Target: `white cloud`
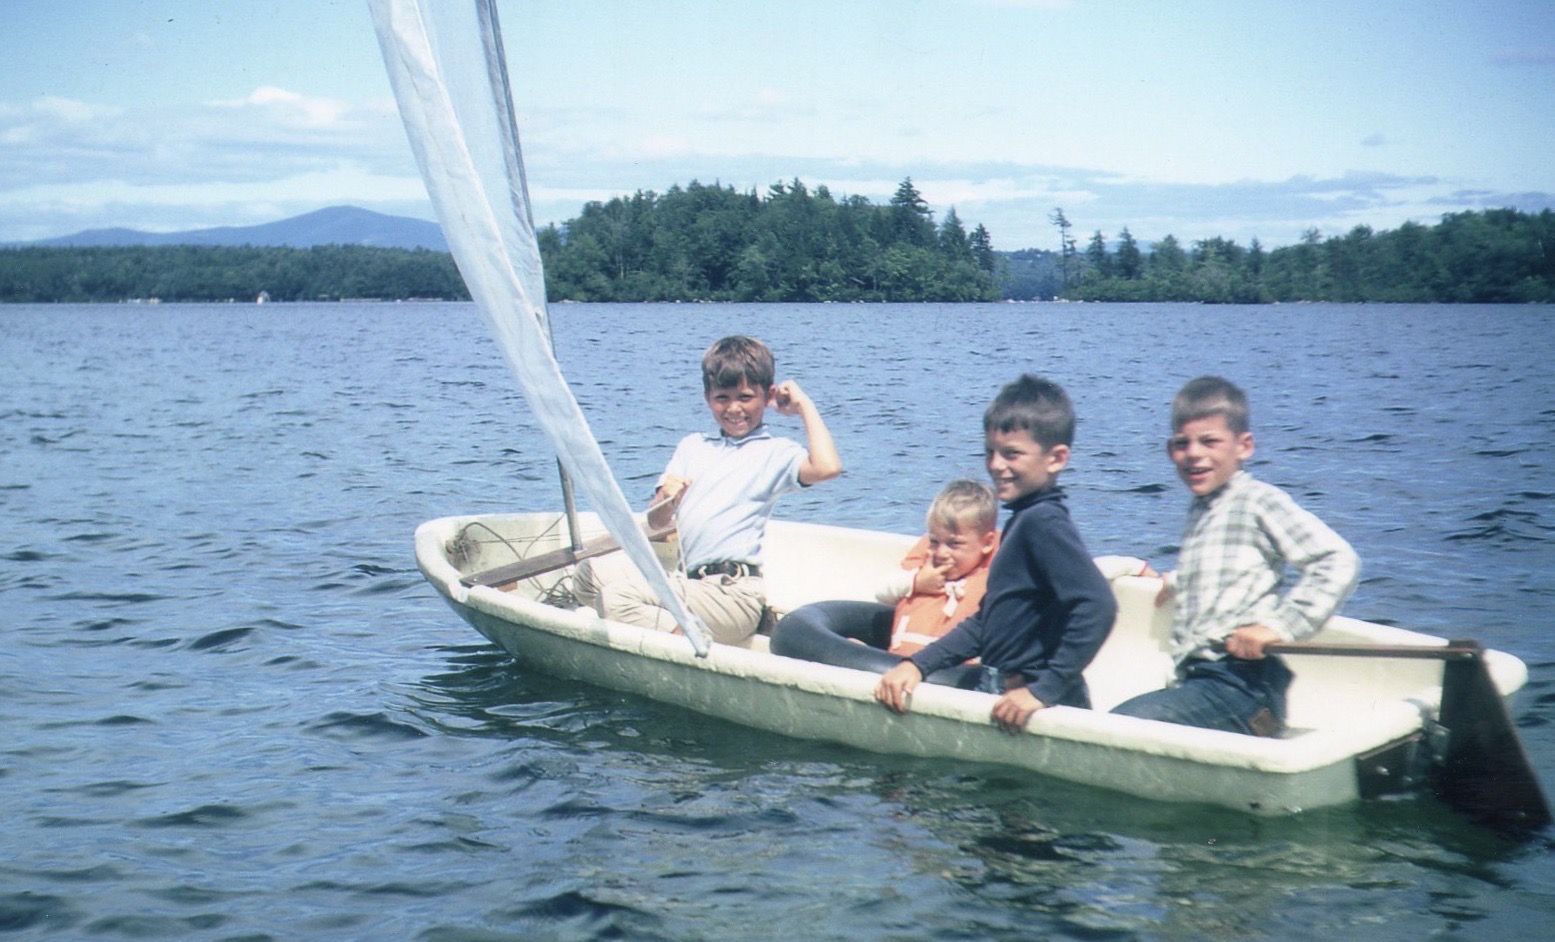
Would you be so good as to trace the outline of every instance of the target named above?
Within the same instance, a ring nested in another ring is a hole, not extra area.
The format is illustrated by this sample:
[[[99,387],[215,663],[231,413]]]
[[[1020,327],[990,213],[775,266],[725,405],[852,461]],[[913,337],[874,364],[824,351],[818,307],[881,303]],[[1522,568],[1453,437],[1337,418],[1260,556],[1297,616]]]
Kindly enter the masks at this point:
[[[345,202],[360,205],[424,203],[424,191],[412,163],[396,111],[382,97],[359,103],[303,95],[273,86],[262,86],[244,98],[189,106],[110,108],[59,97],[41,97],[25,104],[0,104],[0,242],[32,240],[92,228],[122,226],[157,231],[272,221],[279,205],[298,213]]]
[[[216,100],[209,103],[211,107],[249,113],[257,112],[262,118],[279,127],[324,130],[355,126],[362,108],[336,99],[306,96],[273,86],[261,86],[245,98],[234,100]]]
[[[819,111],[813,103],[796,101],[787,94],[772,88],[764,88],[743,99],[724,103],[705,103],[697,109],[697,116],[701,119],[716,123],[731,122],[770,122],[814,116]]]
[[[53,96],[43,96],[33,103],[32,110],[40,116],[51,117],[70,123],[81,123],[117,113],[118,109],[105,108],[80,101]]]
[[[376,101],[362,105],[301,96],[276,88],[262,88],[246,99],[190,107],[111,109],[59,98],[41,98],[24,106],[0,105],[0,175],[0,192],[14,190],[21,181],[31,185],[79,185],[119,180],[142,186],[264,181],[332,167],[352,160],[381,173],[409,169],[408,153],[397,117]]]
[[[682,136],[667,134],[656,134],[638,140],[636,149],[643,155],[652,158],[660,158],[686,155],[692,152],[691,143]]]

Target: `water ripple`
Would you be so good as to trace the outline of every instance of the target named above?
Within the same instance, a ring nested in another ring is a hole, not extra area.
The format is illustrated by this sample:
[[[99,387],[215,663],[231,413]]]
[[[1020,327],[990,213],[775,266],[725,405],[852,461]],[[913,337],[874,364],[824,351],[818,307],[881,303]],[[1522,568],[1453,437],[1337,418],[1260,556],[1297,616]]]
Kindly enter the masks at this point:
[[[0,931],[17,932],[34,928],[48,928],[54,930],[69,928],[77,922],[79,917],[73,914],[70,902],[67,898],[55,895],[30,892],[15,893],[0,893]]]
[[[191,642],[189,646],[191,650],[209,650],[228,647],[248,638],[255,630],[250,627],[242,627],[222,630],[210,633]]]
[[[376,739],[380,738],[410,740],[425,738],[428,734],[412,725],[392,719],[389,715],[382,712],[359,714],[336,712],[311,725],[311,729],[332,736],[339,735],[349,739]]]
[[[543,676],[486,643],[445,608],[414,570],[409,533],[433,515],[554,507],[556,462],[469,305],[0,307],[0,465],[8,544],[0,555],[0,704],[7,741],[0,749],[0,933],[25,938],[741,939],[1075,939],[1544,937],[1554,900],[1550,840],[1515,846],[1464,825],[1425,797],[1270,820],[1138,801],[989,767],[879,755],[763,734],[620,693]],[[1555,340],[1549,307],[965,305],[565,305],[553,310],[557,350],[628,495],[644,497],[680,436],[707,423],[695,364],[709,342],[734,329],[765,337],[823,411],[849,468],[839,480],[783,498],[787,517],[915,532],[945,479],[982,474],[981,411],[1000,383],[1028,369],[1061,379],[1081,414],[1065,490],[1088,545],[1173,565],[1187,499],[1161,449],[1171,395],[1189,374],[1224,371],[1250,388],[1259,447],[1252,471],[1289,489],[1358,547],[1366,575],[1346,612],[1441,634],[1468,633],[1526,658],[1531,677],[1514,715],[1537,767],[1555,769],[1555,537],[1548,509],[1555,498]],[[772,416],[778,434],[799,435],[796,419]]]
[[[222,827],[250,818],[250,813],[241,808],[225,804],[207,804],[185,811],[162,815],[137,822],[141,826],[151,828],[199,828]]]

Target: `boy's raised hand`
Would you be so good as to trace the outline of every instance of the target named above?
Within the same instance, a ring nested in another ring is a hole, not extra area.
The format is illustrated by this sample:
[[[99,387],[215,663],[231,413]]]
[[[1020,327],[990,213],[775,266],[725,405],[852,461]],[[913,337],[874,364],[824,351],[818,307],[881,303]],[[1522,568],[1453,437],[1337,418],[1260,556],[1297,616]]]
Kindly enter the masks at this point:
[[[807,404],[811,404],[809,398],[794,380],[785,380],[772,388],[771,399],[772,405],[777,408],[780,414],[787,416],[800,414],[802,407]]]

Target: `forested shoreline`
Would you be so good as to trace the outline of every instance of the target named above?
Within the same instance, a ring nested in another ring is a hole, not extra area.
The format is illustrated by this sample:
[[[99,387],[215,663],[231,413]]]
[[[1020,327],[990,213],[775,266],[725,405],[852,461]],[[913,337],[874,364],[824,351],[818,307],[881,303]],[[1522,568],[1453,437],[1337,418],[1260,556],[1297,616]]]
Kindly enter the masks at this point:
[[[886,206],[875,206],[862,197],[837,197],[796,180],[769,188],[765,195],[698,183],[587,204],[577,218],[539,232],[549,297],[555,301],[923,301],[1052,300],[1139,302],[1269,303],[1290,301],[1496,303],[1555,302],[1555,213],[1503,209],[1446,214],[1436,226],[1407,223],[1390,232],[1359,225],[1340,237],[1309,230],[1298,244],[1265,250],[1255,238],[1248,247],[1219,237],[1183,245],[1169,234],[1147,248],[1124,229],[1111,242],[1097,230],[1082,249],[1063,210],[1050,214],[1061,249],[996,252],[983,225],[967,231],[953,208],[938,223],[908,178]],[[160,301],[306,301],[431,299],[467,301],[469,294],[447,252],[338,245],[298,248],[166,246],[0,248],[0,303]]]
[[[1214,303],[1257,303],[1307,301],[1410,303],[1506,303],[1555,302],[1555,211],[1526,214],[1511,208],[1446,214],[1434,227],[1408,221],[1395,230],[1378,232],[1361,224],[1342,236],[1324,237],[1313,228],[1297,244],[1265,251],[1255,238],[1246,248],[1222,237],[1199,241],[1187,249],[1168,235],[1145,253],[1125,228],[1110,246],[1100,231],[1092,235],[1084,250],[1077,250],[1061,210],[1051,218],[1062,234],[1063,251],[1054,254],[1071,275],[1058,291],[1065,298],[1086,301],[1192,301]]]
[[[924,199],[908,177],[884,207],[859,196],[835,198],[824,185],[812,191],[800,180],[772,185],[764,195],[696,182],[658,194],[647,192],[586,205],[580,216],[561,227],[549,226],[539,234],[550,298],[580,301],[983,301],[1000,299],[991,235],[979,224],[969,234],[952,206],[938,224]]]
[[[447,252],[335,245],[305,249],[282,247],[170,246],[30,247],[0,249],[0,303],[83,303],[152,300],[171,302],[255,301],[262,295],[272,301],[336,301],[348,299],[409,299],[467,300],[469,296],[451,256]]]

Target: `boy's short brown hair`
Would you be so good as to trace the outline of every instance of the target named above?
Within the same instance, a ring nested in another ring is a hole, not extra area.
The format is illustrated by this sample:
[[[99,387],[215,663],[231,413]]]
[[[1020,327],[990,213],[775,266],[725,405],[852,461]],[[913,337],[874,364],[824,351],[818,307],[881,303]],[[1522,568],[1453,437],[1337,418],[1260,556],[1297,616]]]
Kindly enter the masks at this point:
[[[763,342],[749,337],[734,335],[717,340],[705,353],[702,362],[704,392],[710,392],[716,388],[733,388],[747,381],[751,386],[767,389],[773,385],[775,374],[775,362],[772,352]]]
[[[1061,386],[1047,379],[1025,374],[1002,387],[984,414],[984,433],[1007,433],[1023,429],[1045,450],[1060,444],[1072,447],[1075,427],[1075,413],[1070,399]]]
[[[995,495],[987,485],[970,479],[956,479],[946,484],[931,504],[926,516],[926,527],[931,529],[937,525],[950,530],[958,530],[968,523],[978,532],[987,532],[995,529],[998,510]]]
[[[1171,415],[1172,431],[1179,431],[1187,423],[1217,415],[1224,416],[1228,429],[1234,434],[1240,435],[1250,430],[1250,410],[1247,398],[1243,390],[1230,381],[1218,376],[1206,375],[1192,380],[1184,385],[1173,400]]]

